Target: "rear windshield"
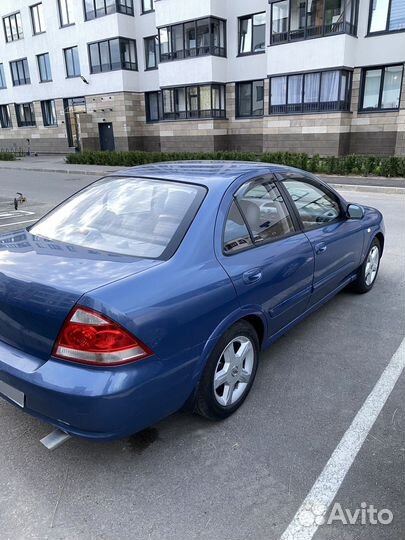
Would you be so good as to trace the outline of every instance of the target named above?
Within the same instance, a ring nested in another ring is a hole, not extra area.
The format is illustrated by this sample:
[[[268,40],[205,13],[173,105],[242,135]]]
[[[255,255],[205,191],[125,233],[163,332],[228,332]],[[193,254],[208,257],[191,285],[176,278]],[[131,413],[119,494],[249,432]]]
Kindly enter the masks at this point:
[[[101,250],[119,254],[157,259],[167,259],[174,253],[191,223],[207,191],[201,186],[161,180],[125,177],[103,179],[79,192],[31,227],[30,232],[35,235],[91,249]]]

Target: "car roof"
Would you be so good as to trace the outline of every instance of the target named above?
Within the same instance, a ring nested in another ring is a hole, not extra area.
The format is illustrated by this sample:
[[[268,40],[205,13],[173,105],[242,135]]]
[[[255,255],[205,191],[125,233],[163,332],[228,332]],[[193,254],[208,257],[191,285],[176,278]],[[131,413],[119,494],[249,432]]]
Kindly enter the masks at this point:
[[[263,168],[268,172],[279,172],[294,171],[295,169],[279,165],[259,162],[225,161],[216,161],[203,160],[199,161],[179,161],[155,163],[133,167],[120,171],[114,172],[112,176],[120,176],[154,178],[176,181],[180,181],[204,185],[208,187],[222,185],[222,187],[227,187],[236,179],[242,175],[250,173],[252,177],[262,174]]]

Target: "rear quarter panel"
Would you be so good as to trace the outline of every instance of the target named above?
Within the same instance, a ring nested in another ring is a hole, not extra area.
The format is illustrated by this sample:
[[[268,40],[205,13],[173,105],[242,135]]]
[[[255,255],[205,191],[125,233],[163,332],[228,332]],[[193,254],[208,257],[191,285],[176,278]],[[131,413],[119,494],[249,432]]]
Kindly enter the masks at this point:
[[[142,364],[148,364],[148,380],[144,383],[162,389],[160,400],[167,400],[166,413],[176,410],[186,401],[195,387],[209,350],[207,344],[215,340],[219,329],[228,323],[232,324],[232,316],[240,311],[235,290],[229,278],[215,257],[213,246],[214,225],[218,206],[217,198],[213,196],[205,201],[178,250],[170,260],[135,276],[126,278],[88,293],[81,298],[80,304],[104,313],[121,324],[154,351],[153,357],[133,363],[133,370],[140,372]]]

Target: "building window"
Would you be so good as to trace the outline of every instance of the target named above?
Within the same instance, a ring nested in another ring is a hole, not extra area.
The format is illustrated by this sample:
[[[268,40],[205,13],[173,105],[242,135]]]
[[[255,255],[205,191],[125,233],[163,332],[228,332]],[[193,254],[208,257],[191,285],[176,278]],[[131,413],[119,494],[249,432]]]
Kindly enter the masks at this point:
[[[47,100],[45,101],[41,101],[41,106],[44,126],[56,126],[57,124],[57,120],[55,102],[54,100]]]
[[[142,13],[146,13],[154,11],[154,0],[142,0]]]
[[[272,4],[271,32],[271,39],[272,43],[275,43],[288,41],[288,22],[289,4],[289,0],[282,0],[282,1]]]
[[[10,62],[11,73],[12,77],[13,86],[17,86],[29,84],[31,83],[30,79],[30,75],[28,65],[27,58],[22,59]]]
[[[145,64],[147,70],[155,69],[158,67],[159,45],[158,36],[154,36],[145,38],[144,42],[145,46]]]
[[[61,27],[68,26],[74,24],[73,15],[72,13],[73,9],[73,0],[58,0],[58,6],[60,22]]]
[[[132,16],[134,15],[133,0],[117,0],[117,12],[120,13]]]
[[[0,105],[0,127],[3,128],[8,128],[12,127],[10,114],[9,107],[8,105]]]
[[[270,114],[289,114],[323,112],[350,111],[351,86],[352,73],[346,70],[332,70],[330,71],[318,72],[272,77],[270,80],[271,87],[270,98]]]
[[[89,44],[90,69],[93,74],[97,73],[124,69],[125,70],[137,71],[136,48],[136,41],[125,38],[117,38]]]
[[[370,10],[369,33],[388,32],[392,32],[405,30],[405,5],[404,0],[370,0]]]
[[[36,125],[35,118],[33,103],[25,103],[21,104],[15,104],[15,109],[18,127],[28,127]]]
[[[156,91],[154,92],[148,92],[145,94],[146,116],[147,122],[155,122],[160,120],[163,116],[162,110],[161,91]]]
[[[212,55],[226,57],[226,21],[211,17],[182,23],[159,29],[160,57],[161,62],[198,56]]]
[[[37,55],[37,59],[40,79],[40,82],[48,82],[52,81],[52,76],[50,62],[49,53],[43,53],[45,54]]]
[[[31,16],[33,31],[34,35],[42,33],[46,31],[44,18],[43,13],[43,6],[42,2],[30,7]]]
[[[146,101],[147,121],[150,122],[161,120],[178,120],[208,118],[225,118],[226,111],[225,102],[225,85],[215,84],[210,85],[192,86],[165,89],[160,92],[150,92],[146,94]]]
[[[20,11],[16,13],[3,18],[3,23],[5,35],[6,42],[16,41],[23,38],[23,31]]]
[[[260,116],[264,114],[264,80],[256,80],[258,81],[241,82],[236,84],[236,95],[237,101],[236,112],[236,116],[239,117]]]
[[[400,98],[403,75],[403,65],[394,66],[380,67],[363,70],[361,99],[360,106],[360,110],[366,111],[383,110],[399,110]]]
[[[66,49],[64,49],[64,55],[66,71],[66,76],[69,78],[77,77],[81,75],[79,56],[78,51],[78,47],[74,46]]]
[[[250,54],[255,54],[265,52],[265,47],[266,33],[265,29],[266,17],[266,13],[263,12],[245,17],[239,18],[239,55]]]
[[[6,87],[6,83],[4,69],[3,64],[0,64],[0,89],[5,89]]]
[[[202,86],[195,86],[166,89],[162,91],[163,103],[163,119],[167,120],[197,118],[225,118],[225,85],[204,85]]]
[[[133,0],[84,0],[85,16],[86,21],[114,13],[120,13],[133,16],[134,14],[133,4]]]
[[[343,33],[357,35],[357,17],[359,0],[270,0],[271,6],[271,45],[292,41],[297,41],[310,38],[314,38]]]

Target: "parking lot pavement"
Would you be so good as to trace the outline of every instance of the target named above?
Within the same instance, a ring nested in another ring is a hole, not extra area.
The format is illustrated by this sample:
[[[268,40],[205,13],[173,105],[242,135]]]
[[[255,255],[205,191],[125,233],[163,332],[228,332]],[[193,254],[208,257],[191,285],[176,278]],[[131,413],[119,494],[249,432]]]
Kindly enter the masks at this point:
[[[46,451],[38,441],[50,431],[48,427],[5,402],[0,402],[0,482],[0,537],[14,539],[177,540],[181,539],[278,540],[289,527],[347,432],[403,340],[405,323],[404,303],[405,299],[405,202],[402,196],[346,192],[346,199],[381,208],[385,216],[387,230],[386,247],[378,281],[370,294],[360,296],[344,291],[262,354],[260,370],[251,394],[241,409],[224,423],[214,424],[183,411],[126,440],[95,444],[73,438],[53,453]],[[405,427],[405,374],[401,374],[375,422],[371,419],[373,411],[366,407],[364,425],[369,423],[364,443],[357,454],[344,455],[336,474],[342,476],[332,500],[354,513],[364,503],[392,511],[394,518],[390,525],[346,525],[336,521],[330,525],[321,525],[308,536],[291,536],[295,540],[398,540],[405,535],[404,495]],[[23,210],[34,211],[36,216],[89,180],[78,179],[74,185],[62,177],[48,195],[43,184],[31,193]],[[5,184],[0,173],[0,194],[5,195]]]
[[[83,187],[95,180],[95,178],[77,175],[54,173],[15,171],[0,169],[0,234],[17,228],[29,226],[57,204]],[[15,213],[13,203],[17,192],[22,193],[27,200]]]

